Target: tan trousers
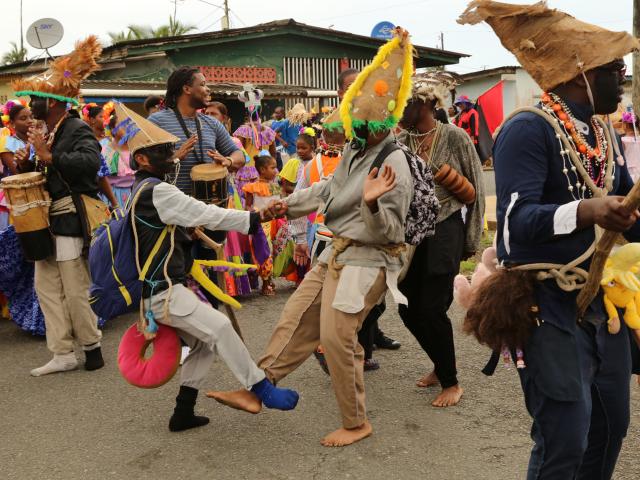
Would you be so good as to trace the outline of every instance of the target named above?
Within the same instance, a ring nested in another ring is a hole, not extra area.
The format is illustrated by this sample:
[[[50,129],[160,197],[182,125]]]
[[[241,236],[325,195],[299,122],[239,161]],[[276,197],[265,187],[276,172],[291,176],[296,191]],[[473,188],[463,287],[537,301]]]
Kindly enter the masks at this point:
[[[380,269],[377,279],[365,297],[365,308],[356,314],[347,314],[331,307],[339,282],[324,264],[318,264],[308,273],[301,284],[287,302],[259,364],[271,381],[277,382],[293,371],[311,355],[320,342],[323,346],[344,428],[355,428],[360,426],[366,421],[365,394],[363,369],[364,363],[364,352],[358,341],[357,334],[370,310],[374,307],[386,290],[384,269]]]
[[[72,352],[74,339],[79,345],[84,347],[95,344],[101,340],[102,333],[97,327],[97,320],[88,303],[88,291],[90,287],[90,278],[86,259],[82,256],[77,259],[57,262],[55,255],[43,260],[35,262],[35,287],[40,305],[45,317],[47,347],[55,354],[64,354]]]

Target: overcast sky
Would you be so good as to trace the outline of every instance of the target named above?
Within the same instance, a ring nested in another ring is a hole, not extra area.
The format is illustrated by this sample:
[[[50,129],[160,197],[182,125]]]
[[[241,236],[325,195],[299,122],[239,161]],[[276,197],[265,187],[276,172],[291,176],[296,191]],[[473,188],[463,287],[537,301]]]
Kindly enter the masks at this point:
[[[445,49],[470,54],[470,57],[451,69],[463,73],[500,66],[516,64],[515,58],[502,47],[491,29],[487,25],[463,26],[457,24],[456,19],[467,4],[469,0],[308,0],[228,0],[231,11],[231,27],[244,27],[279,19],[292,18],[300,22],[369,36],[373,26],[380,21],[385,20],[404,27],[412,34],[414,44],[432,47],[439,45],[439,34],[443,32]],[[157,26],[167,22],[174,9],[174,0],[23,0],[23,23],[25,28],[38,18],[53,17],[63,24],[65,31],[63,40],[50,50],[53,55],[68,53],[75,41],[94,32],[107,44],[109,39],[107,32],[124,30],[130,24]],[[549,0],[549,5],[567,12],[582,20],[613,30],[632,30],[632,0]],[[194,33],[219,30],[222,0],[177,0],[177,18],[182,22],[196,26]],[[10,49],[9,42],[20,39],[20,0],[1,0],[3,17],[1,53]],[[502,0],[511,3],[527,3],[527,0]],[[29,46],[29,58],[39,52]]]

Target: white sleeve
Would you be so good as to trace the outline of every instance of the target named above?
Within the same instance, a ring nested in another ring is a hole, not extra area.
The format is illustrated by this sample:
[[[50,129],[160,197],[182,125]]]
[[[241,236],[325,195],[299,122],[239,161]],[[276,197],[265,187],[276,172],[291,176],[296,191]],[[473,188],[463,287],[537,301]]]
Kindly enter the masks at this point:
[[[578,200],[562,205],[556,209],[553,219],[554,223],[554,235],[562,235],[569,234],[575,231],[577,227],[577,212],[580,200]]]
[[[246,211],[220,208],[214,205],[208,205],[181,192],[176,186],[166,183],[161,183],[154,187],[152,200],[162,222],[168,225],[176,225],[186,227],[194,227],[201,226],[211,230],[232,230],[247,234],[250,227],[250,213]]]

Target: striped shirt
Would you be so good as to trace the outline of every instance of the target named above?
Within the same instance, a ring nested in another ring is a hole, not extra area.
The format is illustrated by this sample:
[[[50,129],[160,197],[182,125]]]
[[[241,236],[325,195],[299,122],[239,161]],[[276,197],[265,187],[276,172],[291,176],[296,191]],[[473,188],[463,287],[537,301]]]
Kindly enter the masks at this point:
[[[180,168],[176,185],[181,191],[188,195],[192,194],[192,182],[190,176],[191,168],[200,163],[211,163],[212,159],[207,155],[208,151],[216,150],[224,156],[228,156],[238,149],[225,128],[217,119],[198,113],[198,119],[200,120],[202,137],[202,153],[200,149],[200,140],[196,141],[194,148],[180,163]],[[153,114],[147,119],[180,139],[176,144],[176,151],[187,138],[197,132],[195,118],[183,117],[186,126],[190,134],[186,136],[174,111],[167,108]]]

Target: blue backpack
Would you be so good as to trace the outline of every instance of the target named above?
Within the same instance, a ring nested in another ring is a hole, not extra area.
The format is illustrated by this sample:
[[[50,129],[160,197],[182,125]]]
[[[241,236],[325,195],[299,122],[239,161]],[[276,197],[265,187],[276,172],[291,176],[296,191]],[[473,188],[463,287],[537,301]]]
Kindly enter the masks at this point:
[[[135,217],[135,205],[144,188],[162,182],[156,178],[149,178],[138,185],[132,193],[124,209],[115,210],[110,220],[102,225],[94,232],[89,252],[89,267],[92,283],[89,292],[89,302],[92,309],[97,316],[108,319],[131,311],[139,305],[142,295],[142,287],[148,270],[170,228],[166,225],[162,231],[142,269],[138,272],[137,245],[133,225]]]

